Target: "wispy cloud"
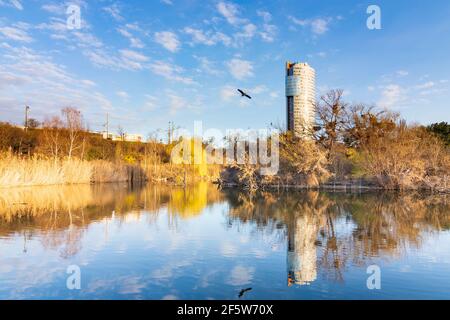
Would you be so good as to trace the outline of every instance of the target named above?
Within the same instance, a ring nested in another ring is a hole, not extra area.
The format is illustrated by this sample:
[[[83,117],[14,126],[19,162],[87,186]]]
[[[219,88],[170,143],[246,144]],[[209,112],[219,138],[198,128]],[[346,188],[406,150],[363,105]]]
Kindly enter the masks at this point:
[[[269,23],[272,19],[272,15],[268,11],[258,10],[257,13],[257,15],[263,18],[264,22]]]
[[[130,50],[124,49],[126,50],[121,50],[120,52],[122,56],[123,57],[130,60],[141,62],[145,62],[149,60],[149,58],[143,54],[140,53],[132,50]]]
[[[130,46],[133,48],[138,48],[140,49],[144,47],[145,46],[143,42],[138,38],[133,35],[130,31],[130,27],[133,25],[127,25],[123,27],[119,27],[117,30],[119,33],[130,41]]]
[[[127,99],[128,101],[129,95],[127,92],[123,91],[119,91],[115,93],[117,94],[116,95],[121,98],[121,99],[126,101]]]
[[[329,24],[333,21],[332,17],[319,18],[311,19],[298,19],[292,16],[289,16],[289,20],[293,22],[293,23],[302,27],[309,27],[314,35],[321,35],[326,33],[329,29]]]
[[[71,105],[87,112],[94,110],[98,108],[106,110],[112,108],[110,101],[100,93],[94,90],[95,82],[90,80],[76,77],[73,73],[68,71],[65,66],[56,63],[46,54],[39,53],[29,48],[23,47],[16,47],[5,44],[0,45],[4,53],[2,57],[2,62],[4,62],[0,67],[0,76],[2,85],[0,87],[2,102],[0,102],[2,109],[9,106],[10,110],[14,111],[13,106],[23,105],[25,103],[30,104],[35,112],[45,115],[59,113],[60,108],[64,106]]]
[[[121,11],[117,3],[116,3],[109,6],[103,8],[104,11],[108,13],[111,17],[117,21],[123,21],[124,19],[121,14]]]
[[[8,27],[0,27],[0,34],[7,38],[11,40],[22,42],[29,43],[33,41],[32,37],[27,33],[27,31],[22,28],[10,26],[6,26]]]
[[[142,70],[148,66],[145,64],[145,62],[149,61],[149,58],[142,54],[132,50],[120,50],[119,55],[115,55],[106,51],[103,49],[87,49],[83,53],[95,66],[115,70],[119,70],[123,69],[126,70],[135,71]]]
[[[0,0],[0,6],[8,7],[12,7],[18,9],[18,10],[22,10],[24,9],[22,4],[21,1],[17,0]]]
[[[195,82],[192,78],[188,77],[181,76],[184,70],[183,68],[174,64],[169,63],[162,61],[156,61],[150,65],[150,70],[154,73],[172,81],[179,82],[189,85],[195,84]]]
[[[231,2],[221,1],[219,2],[218,2],[216,7],[219,13],[226,19],[228,23],[235,26],[242,23],[246,22],[246,20],[239,17],[240,13],[239,12],[239,7],[235,4]]]
[[[180,41],[179,41],[177,36],[175,33],[168,31],[165,31],[161,32],[156,32],[155,35],[155,41],[159,44],[163,46],[163,47],[171,52],[177,52],[179,49],[181,45]]]
[[[409,72],[405,70],[398,70],[396,73],[397,76],[400,77],[404,77],[409,75]]]
[[[242,80],[249,77],[253,76],[253,65],[250,61],[244,60],[237,58],[235,58],[225,63],[230,73],[235,79]]]
[[[395,84],[391,84],[384,87],[382,92],[382,96],[378,104],[382,107],[387,108],[391,108],[397,105],[406,99],[405,94],[405,89],[400,86],[401,85]]]
[[[183,30],[184,33],[191,36],[192,40],[191,44],[201,44],[209,46],[216,45],[217,43],[221,43],[227,46],[231,45],[232,39],[228,36],[220,32],[210,31],[205,31],[201,29],[189,27],[185,27]]]
[[[193,57],[198,61],[200,66],[198,70],[200,72],[212,75],[218,75],[221,73],[219,69],[214,62],[210,61],[209,59],[205,57],[201,57],[194,55]]]

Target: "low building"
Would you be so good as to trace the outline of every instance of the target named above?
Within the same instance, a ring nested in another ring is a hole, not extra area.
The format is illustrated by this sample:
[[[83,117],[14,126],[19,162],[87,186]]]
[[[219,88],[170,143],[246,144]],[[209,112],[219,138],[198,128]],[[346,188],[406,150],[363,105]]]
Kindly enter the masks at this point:
[[[113,133],[102,132],[103,139],[108,140],[116,141],[135,142],[143,142],[144,140],[142,135],[138,134],[129,134],[125,133],[123,136],[119,135],[111,134]]]

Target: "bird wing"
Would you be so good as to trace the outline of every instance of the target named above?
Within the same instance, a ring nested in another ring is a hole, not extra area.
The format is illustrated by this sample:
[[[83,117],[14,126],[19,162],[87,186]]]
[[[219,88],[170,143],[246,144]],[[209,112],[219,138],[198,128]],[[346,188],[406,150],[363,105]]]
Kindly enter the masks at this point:
[[[237,89],[240,94],[244,96],[245,94],[241,89]]]

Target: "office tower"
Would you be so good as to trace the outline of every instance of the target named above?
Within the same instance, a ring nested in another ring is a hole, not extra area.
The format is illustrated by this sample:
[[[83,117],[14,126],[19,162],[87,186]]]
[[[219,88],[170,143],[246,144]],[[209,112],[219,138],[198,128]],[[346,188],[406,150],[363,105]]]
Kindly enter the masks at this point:
[[[310,138],[315,122],[315,70],[306,63],[292,63],[288,61],[286,64],[286,81],[287,130],[293,132],[295,136],[303,138]]]

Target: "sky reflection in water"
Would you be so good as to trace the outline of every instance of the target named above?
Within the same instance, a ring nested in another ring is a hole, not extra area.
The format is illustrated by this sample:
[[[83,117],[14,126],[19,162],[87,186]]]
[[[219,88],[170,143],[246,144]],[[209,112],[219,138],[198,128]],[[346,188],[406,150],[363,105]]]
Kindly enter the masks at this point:
[[[450,214],[448,196],[331,193],[305,192],[246,194],[234,192],[222,192],[207,184],[199,184],[185,189],[155,186],[134,189],[121,185],[50,187],[2,190],[0,197],[0,299],[237,299],[241,289],[252,288],[240,299],[341,299],[450,298]],[[72,292],[66,288],[67,267],[75,264],[82,268],[82,290]],[[366,268],[373,264],[380,265],[382,272],[382,290],[368,290]]]

